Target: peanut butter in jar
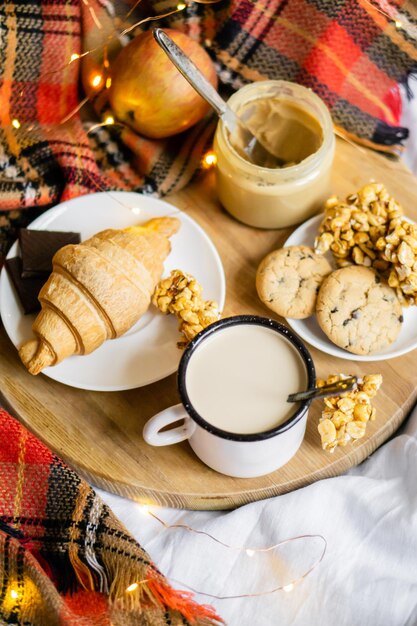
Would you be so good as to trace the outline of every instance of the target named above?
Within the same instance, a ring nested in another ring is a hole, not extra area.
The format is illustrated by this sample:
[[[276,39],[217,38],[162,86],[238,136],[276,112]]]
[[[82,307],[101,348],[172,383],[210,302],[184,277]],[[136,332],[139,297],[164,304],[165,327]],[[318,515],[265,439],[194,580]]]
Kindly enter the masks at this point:
[[[217,156],[217,186],[219,199],[228,212],[244,223],[261,228],[282,228],[302,222],[316,213],[331,193],[330,180],[335,144],[332,121],[328,109],[321,99],[310,90],[297,84],[284,81],[262,81],[245,86],[230,98],[228,104],[236,112],[245,124],[282,162],[282,166],[273,169],[259,166],[247,160],[239,134],[230,135],[220,120],[215,137],[214,146]]]

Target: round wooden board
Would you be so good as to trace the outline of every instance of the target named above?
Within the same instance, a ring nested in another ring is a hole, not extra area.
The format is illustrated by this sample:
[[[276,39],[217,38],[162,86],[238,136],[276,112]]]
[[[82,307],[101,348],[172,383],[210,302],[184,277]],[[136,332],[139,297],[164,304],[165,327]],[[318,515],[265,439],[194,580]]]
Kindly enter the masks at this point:
[[[396,430],[417,398],[417,351],[387,362],[367,363],[341,360],[311,349],[318,375],[322,377],[337,371],[360,375],[381,371],[385,381],[376,399],[377,420],[368,424],[366,438],[330,454],[321,449],[317,426],[320,402],[312,403],[305,440],[295,457],[285,466],[272,474],[254,479],[236,479],[213,472],[196,458],[187,443],[161,448],[150,447],[144,443],[141,433],[147,419],[164,408],[178,402],[175,376],[139,389],[122,392],[91,392],[75,389],[55,382],[42,375],[33,378],[26,371],[2,328],[0,334],[0,379],[3,404],[34,433],[92,484],[141,502],[189,509],[228,509],[295,489],[324,478],[338,475],[365,459]],[[227,277],[227,296],[224,315],[244,313],[269,314],[257,298],[254,285],[256,269],[264,255],[283,244],[290,230],[266,231],[253,229],[233,220],[218,205],[213,177],[212,172],[168,200],[196,219],[211,236],[221,255]],[[339,141],[334,172],[334,192],[343,195],[354,191],[371,178],[384,182],[392,194],[403,203],[409,216],[417,219],[417,186],[406,169],[369,152],[365,156],[353,147]]]

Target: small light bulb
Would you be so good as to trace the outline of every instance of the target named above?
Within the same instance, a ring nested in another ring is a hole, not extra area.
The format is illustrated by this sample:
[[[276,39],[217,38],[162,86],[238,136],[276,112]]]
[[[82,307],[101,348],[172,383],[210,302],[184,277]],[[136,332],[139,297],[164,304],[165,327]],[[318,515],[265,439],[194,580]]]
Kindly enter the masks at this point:
[[[252,549],[246,549],[246,552],[247,556],[252,557],[255,553],[256,552]]]
[[[108,89],[109,89],[111,85],[112,81],[112,80],[109,76],[106,80],[105,86],[107,90]]]
[[[98,87],[101,84],[102,80],[102,76],[97,74],[97,75],[94,76],[91,81],[91,85],[94,87]]]
[[[209,168],[213,166],[217,163],[217,156],[215,152],[213,151],[209,151],[204,155],[203,160],[204,167],[208,169]]]
[[[145,514],[149,514],[150,510],[150,509],[149,505],[145,505],[140,505],[140,507],[141,511]]]
[[[70,58],[70,63],[71,63],[76,60],[80,58],[80,55],[76,53],[73,53]]]
[[[18,598],[18,593],[15,589],[11,589],[10,594],[11,598],[16,599]]]
[[[104,124],[106,125],[110,125],[114,124],[114,120],[115,121],[113,116],[109,115],[104,120]]]
[[[141,208],[137,207],[133,207],[131,208],[132,214],[133,212],[136,216],[137,215],[141,213]]]
[[[286,592],[291,592],[294,588],[294,583],[291,583],[283,587],[283,590]]]
[[[139,585],[138,584],[136,581],[135,583],[133,583],[127,587],[126,592],[131,592],[137,589]]]
[[[188,6],[184,3],[179,3],[177,6],[177,10],[179,11],[183,10]]]
[[[398,20],[395,20],[395,26],[397,29],[401,29],[402,27],[402,22]]]
[[[12,123],[12,125],[15,129],[19,129],[21,125],[19,121],[17,119],[13,119],[11,123]]]

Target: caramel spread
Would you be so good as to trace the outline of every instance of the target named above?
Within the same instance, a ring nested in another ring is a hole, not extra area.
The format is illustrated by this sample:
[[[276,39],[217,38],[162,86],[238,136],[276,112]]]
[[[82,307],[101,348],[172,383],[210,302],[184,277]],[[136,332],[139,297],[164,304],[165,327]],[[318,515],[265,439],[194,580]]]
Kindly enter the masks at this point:
[[[335,144],[332,120],[325,104],[313,91],[297,84],[284,81],[260,81],[246,85],[232,95],[228,102],[231,109],[236,112],[255,135],[260,138],[283,165],[279,167],[269,167],[256,163],[245,155],[242,135],[231,136],[221,120],[218,125],[214,141],[214,149],[217,155],[216,176],[219,200],[229,213],[246,224],[263,228],[281,228],[299,223],[316,213],[330,194],[331,170]]]
[[[318,150],[323,140],[323,132],[318,120],[302,108],[289,101],[283,99],[265,98],[248,101],[239,108],[238,113],[240,118],[254,135],[268,148],[270,152],[284,161],[283,167],[296,165]],[[246,158],[242,134],[237,130],[235,134],[229,136],[229,141],[241,157]]]

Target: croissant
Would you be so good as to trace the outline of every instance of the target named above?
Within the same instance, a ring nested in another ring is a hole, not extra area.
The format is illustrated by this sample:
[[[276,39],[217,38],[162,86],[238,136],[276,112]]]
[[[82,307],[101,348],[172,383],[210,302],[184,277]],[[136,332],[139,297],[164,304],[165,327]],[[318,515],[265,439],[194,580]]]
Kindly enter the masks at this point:
[[[63,246],[53,257],[53,271],[38,295],[42,308],[31,327],[36,337],[22,345],[19,351],[20,358],[30,373],[36,375],[46,367],[57,364],[70,355],[91,353],[106,340],[118,337],[127,331],[148,309],[153,291],[162,274],[164,261],[172,248],[168,238],[178,230],[180,223],[177,218],[164,217],[152,219],[144,225],[131,227],[121,230],[105,230],[80,244]]]

